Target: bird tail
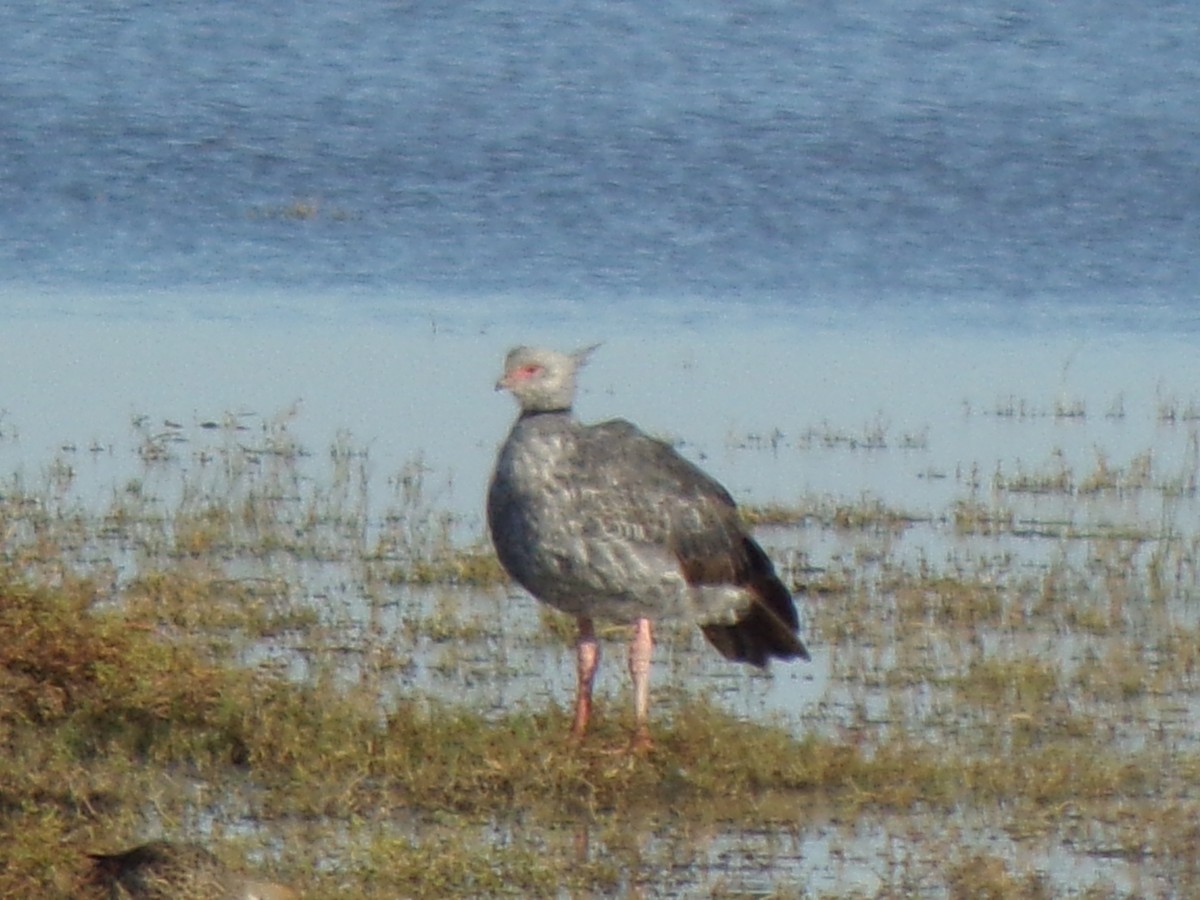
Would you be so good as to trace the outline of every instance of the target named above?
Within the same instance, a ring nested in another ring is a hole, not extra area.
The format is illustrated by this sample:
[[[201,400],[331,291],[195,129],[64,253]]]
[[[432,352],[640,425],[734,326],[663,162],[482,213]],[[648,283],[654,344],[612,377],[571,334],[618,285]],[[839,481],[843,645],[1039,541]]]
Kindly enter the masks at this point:
[[[753,539],[746,537],[744,542],[751,566],[746,584],[753,596],[753,604],[732,623],[709,623],[701,626],[704,635],[722,655],[731,660],[765,667],[770,658],[809,660],[809,652],[799,637],[799,619],[791,594],[777,576],[769,559]]]

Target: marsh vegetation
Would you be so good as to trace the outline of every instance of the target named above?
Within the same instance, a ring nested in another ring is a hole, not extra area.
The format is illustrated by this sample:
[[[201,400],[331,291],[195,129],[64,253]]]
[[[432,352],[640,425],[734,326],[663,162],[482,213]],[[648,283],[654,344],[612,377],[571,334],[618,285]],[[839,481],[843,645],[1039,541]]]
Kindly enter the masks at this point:
[[[1148,445],[1121,459],[1098,448],[1087,465],[1053,452],[1046,459],[963,459],[928,476],[947,501],[902,510],[873,495],[777,497],[746,511],[797,592],[815,661],[758,675],[724,665],[690,630],[663,633],[654,674],[656,747],[647,756],[627,756],[618,628],[610,631],[595,734],[580,748],[566,744],[571,628],[505,583],[475,517],[452,511],[453,483],[434,461],[417,457],[396,472],[375,472],[370,452],[341,432],[325,448],[303,446],[292,434],[293,410],[268,418],[234,414],[189,422],[136,416],[126,446],[68,445],[36,471],[13,471],[0,486],[0,854],[0,895],[70,896],[91,852],[163,837],[203,842],[227,864],[298,886],[305,897],[482,896],[890,896],[1003,897],[1188,895],[1200,891],[1200,579],[1200,443],[1193,401],[1166,398],[1154,411],[1111,406],[1105,423],[1151,415],[1177,454]],[[730,438],[731,453],[780,456],[800,469],[813,454],[926,454],[939,438],[936,426],[894,435],[881,419],[857,432],[823,425]],[[975,416],[1003,428],[1089,426],[1083,403],[1007,398]],[[133,459],[132,469],[98,491],[90,470]]]

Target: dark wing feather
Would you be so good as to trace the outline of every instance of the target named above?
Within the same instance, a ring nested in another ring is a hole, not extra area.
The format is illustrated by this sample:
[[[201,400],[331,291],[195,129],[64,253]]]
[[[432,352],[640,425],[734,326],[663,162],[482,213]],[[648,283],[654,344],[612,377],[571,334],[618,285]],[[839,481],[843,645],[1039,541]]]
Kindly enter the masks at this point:
[[[744,582],[753,593],[756,602],[734,622],[729,624],[715,623],[703,624],[701,628],[706,637],[726,658],[763,667],[771,657],[786,659],[809,659],[809,653],[798,635],[798,617],[792,597],[777,576],[769,559],[753,539],[747,536],[742,539],[752,566],[749,576]]]
[[[702,623],[704,636],[727,658],[764,666],[770,657],[808,659],[808,652],[798,636],[798,618],[792,598],[760,546],[745,532],[731,495],[717,482],[662,441],[651,438],[626,421],[616,420],[581,429],[570,479],[578,488],[597,498],[599,516],[636,522],[646,530],[644,538],[667,545],[676,557],[686,580],[693,585],[734,585],[748,589],[755,602],[732,623]]]

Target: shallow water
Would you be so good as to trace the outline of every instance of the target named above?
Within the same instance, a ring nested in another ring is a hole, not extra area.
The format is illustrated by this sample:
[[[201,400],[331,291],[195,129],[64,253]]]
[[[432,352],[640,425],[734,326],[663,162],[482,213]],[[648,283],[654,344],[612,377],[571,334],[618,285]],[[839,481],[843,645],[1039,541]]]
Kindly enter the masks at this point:
[[[0,462],[63,503],[102,512],[134,481],[168,517],[198,485],[223,495],[222,449],[231,441],[260,460],[239,486],[290,484],[298,500],[328,491],[340,470],[329,449],[344,428],[362,466],[370,535],[385,533],[397,494],[388,481],[418,456],[425,462],[429,506],[455,512],[455,538],[466,543],[482,536],[480,509],[490,460],[512,416],[511,402],[490,389],[505,347],[524,336],[569,347],[606,337],[584,375],[579,408],[585,419],[622,414],[675,439],[746,502],[796,504],[809,513],[798,526],[761,528],[761,539],[789,576],[808,586],[842,582],[843,590],[799,594],[812,663],[774,666],[766,676],[725,665],[695,633],[662,632],[653,673],[656,708],[669,715],[673,696],[700,693],[750,721],[780,721],[799,735],[855,736],[869,744],[899,731],[962,743],[995,713],[965,704],[955,682],[990,660],[1030,658],[1049,662],[1093,690],[1132,647],[1152,660],[1169,629],[1195,620],[1199,362],[1186,337],[1118,333],[985,336],[969,331],[930,334],[865,325],[855,331],[731,319],[685,324],[648,318],[635,335],[607,318],[541,324],[346,327],[180,322],[14,321],[0,335],[0,376],[5,390]],[[517,591],[392,586],[347,557],[323,563],[286,557],[227,561],[236,577],[275,586],[278,602],[316,611],[318,624],[247,648],[246,662],[274,664],[300,680],[333,668],[346,683],[374,685],[385,708],[416,692],[499,712],[517,705],[569,704],[573,672],[569,647],[544,633],[535,603]],[[726,885],[749,894],[791,883],[837,894],[910,884],[920,893],[941,896],[939,862],[948,852],[986,851],[1065,890],[1103,883],[1131,892],[1167,890],[1174,877],[1163,861],[1111,854],[1126,838],[1118,824],[1058,825],[1045,838],[1028,839],[1004,810],[938,817],[867,812],[847,820],[760,833],[735,830],[687,840],[646,832],[647,868],[629,876],[653,896]],[[1104,721],[1106,743],[1165,761],[1195,751],[1195,690],[1103,695],[1087,708]],[[898,631],[896,604],[928,601],[904,589],[905,579],[973,579],[999,587],[1000,619],[961,621],[952,606],[931,608],[923,635]],[[609,634],[598,688],[608,711],[627,703],[621,633]],[[1017,625],[1059,583],[1087,622],[1062,618],[1046,631]],[[104,544],[90,548],[90,563],[113,567],[117,584],[154,562],[153,553]],[[833,509],[872,509],[875,502],[912,519],[852,527],[839,525]],[[1008,512],[1012,525],[996,529],[958,521],[962,503]],[[1104,459],[1116,485],[1091,493],[1080,489]],[[149,436],[170,435],[165,462],[139,454]],[[256,456],[256,449],[294,441],[309,455]],[[850,643],[830,634],[848,616],[863,622]],[[204,427],[234,412],[244,430]],[[148,417],[139,431],[128,424],[134,413]],[[455,636],[433,636],[441,621]]]
[[[741,501],[789,503],[807,494],[875,495],[888,504],[923,512],[943,508],[973,465],[981,478],[1044,471],[1057,462],[1081,472],[1094,467],[1100,454],[1118,468],[1149,449],[1163,474],[1187,467],[1191,429],[1200,412],[1200,357],[1188,335],[1052,332],[1041,334],[922,333],[888,322],[879,327],[822,328],[786,317],[749,322],[726,318],[689,326],[672,317],[640,319],[633,330],[619,317],[599,316],[559,323],[480,323],[459,317],[444,325],[347,326],[179,321],[98,322],[76,319],[10,320],[0,332],[0,452],[9,468],[25,465],[31,475],[66,447],[84,485],[92,471],[101,482],[129,461],[119,449],[131,444],[130,420],[144,414],[151,433],[170,420],[194,438],[201,423],[250,412],[261,422],[297,410],[288,427],[306,450],[321,457],[340,430],[369,452],[374,473],[385,477],[419,454],[455,482],[444,503],[477,519],[492,455],[515,413],[509,399],[491,392],[505,349],[517,342],[543,342],[568,348],[605,340],[587,367],[577,408],[585,421],[622,416],[675,441],[717,475]]]

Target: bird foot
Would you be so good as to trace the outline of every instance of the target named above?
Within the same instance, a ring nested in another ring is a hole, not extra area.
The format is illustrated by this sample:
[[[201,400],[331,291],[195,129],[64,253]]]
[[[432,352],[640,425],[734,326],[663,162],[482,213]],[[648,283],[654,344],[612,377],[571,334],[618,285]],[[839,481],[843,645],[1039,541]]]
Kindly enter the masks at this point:
[[[636,729],[629,742],[628,751],[630,754],[639,755],[647,753],[654,749],[654,743],[646,726],[641,726]]]
[[[603,748],[592,745],[589,752],[603,756],[641,756],[654,751],[655,745],[647,730],[637,730],[631,737],[627,744],[619,747]],[[585,744],[585,735],[571,730],[564,743],[568,750],[575,751],[581,750]]]

